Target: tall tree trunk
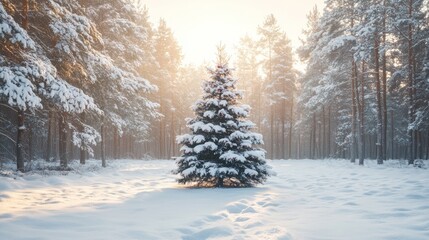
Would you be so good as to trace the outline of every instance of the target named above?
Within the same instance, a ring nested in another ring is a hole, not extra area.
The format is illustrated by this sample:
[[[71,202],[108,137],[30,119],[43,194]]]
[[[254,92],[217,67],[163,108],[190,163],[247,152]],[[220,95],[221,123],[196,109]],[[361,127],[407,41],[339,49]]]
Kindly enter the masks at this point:
[[[271,159],[273,159],[275,158],[274,147],[274,116],[274,112],[275,110],[274,105],[275,104],[271,105],[271,109],[270,124],[270,128],[271,132],[270,136],[271,140],[270,142],[271,146]]]
[[[352,98],[352,111],[351,130],[351,159],[350,159],[352,163],[355,163],[356,157],[356,110],[357,112],[356,103],[356,96],[355,91],[356,87],[356,65],[354,61],[352,61],[352,69],[351,84],[352,92],[351,90]]]
[[[114,159],[118,159],[119,157],[119,138],[118,134],[119,136],[118,128],[116,127],[114,128],[113,147],[113,151]]]
[[[381,89],[380,82],[379,51],[379,40],[378,31],[377,29],[374,33],[374,50],[375,72],[376,90],[377,112],[377,141],[376,145],[377,151],[377,164],[383,164],[383,150],[384,146],[382,145],[383,143],[383,131],[382,112],[382,108]]]
[[[178,125],[175,125],[175,111],[173,111],[172,113],[171,130],[172,128],[171,134],[172,136],[170,142],[171,140],[172,154],[174,156],[176,156],[177,152],[176,154],[176,145],[175,141],[176,133],[175,134],[176,130],[176,126]]]
[[[322,157],[323,159],[326,158],[326,126],[325,111],[325,107],[323,104],[322,109],[322,131],[323,129],[322,140]]]
[[[364,125],[365,115],[365,93],[364,80],[365,66],[365,62],[362,61],[361,66],[360,90],[361,98],[360,96],[360,101],[358,101],[359,123],[359,152],[359,165],[364,165],[365,153],[365,129]],[[356,89],[358,89],[358,86],[356,86]],[[356,95],[359,95],[358,91]]]
[[[395,149],[394,146],[394,132],[395,134],[394,127],[394,120],[393,122],[394,118],[393,111],[392,109],[390,112],[391,120],[390,118],[391,124],[390,122],[391,130],[391,159],[395,159],[394,150]]]
[[[23,4],[22,7],[23,7],[22,12],[22,24],[24,29],[27,30],[28,30],[29,24],[28,18],[29,4],[29,0],[23,0],[22,3]]]
[[[323,118],[322,113],[320,113],[320,117],[318,123],[317,121],[318,127],[318,132],[317,143],[318,149],[317,153],[318,157],[317,157],[318,159],[322,158],[322,132],[321,130],[322,128],[320,120],[321,119]]]
[[[409,127],[414,121],[414,99],[413,90],[414,86],[413,77],[413,35],[412,31],[413,31],[412,23],[409,23],[408,28],[408,77],[409,107],[408,111],[409,123]],[[409,145],[408,164],[414,164],[415,157],[414,150],[414,144],[415,146],[414,137],[414,131],[410,126],[408,131],[409,139]],[[413,0],[408,0],[408,10],[409,18],[412,19],[413,9]]]
[[[86,162],[86,157],[85,150],[82,145],[80,148],[80,164],[85,164]],[[84,124],[83,126],[85,119],[85,113],[82,113],[81,116],[81,127],[80,131],[83,132],[84,130]],[[81,139],[81,140],[83,144],[84,139]]]
[[[280,113],[281,115],[281,135],[281,147],[280,151],[281,157],[283,160],[285,157],[285,149],[286,145],[285,140],[286,136],[286,128],[285,130],[286,119],[285,121],[286,115],[285,117],[286,113],[285,114],[286,107],[285,100],[283,100],[283,101]]]
[[[23,145],[23,136],[25,129],[25,124],[24,126],[25,118],[25,114],[23,110],[18,110],[18,120],[17,125],[18,123],[16,146],[16,148],[17,170],[23,172],[25,171],[24,166]],[[22,2],[23,6],[22,13],[22,20],[23,28],[28,31],[28,14],[29,4],[28,0],[23,0]]]
[[[29,126],[28,135],[28,146],[29,152],[28,157],[28,161],[30,161],[34,159],[34,155],[33,138],[33,132],[31,126]]]
[[[25,130],[24,119],[24,111],[20,110],[18,110],[18,127],[17,132],[16,149],[17,169],[19,171],[23,172],[25,171],[24,166],[23,145],[23,135]]]
[[[163,132],[163,119],[161,119],[159,123],[159,144],[158,148],[159,152],[159,158],[162,159],[163,159],[163,147],[164,143]]]
[[[330,157],[331,157],[331,105],[329,105],[328,108],[328,128],[327,145],[327,156]]]
[[[101,149],[101,153],[102,167],[106,167],[106,163],[105,148],[105,127],[104,120],[102,120],[101,128],[100,133],[101,131],[101,140],[100,145]]]
[[[312,137],[313,135],[312,142],[312,146],[313,146],[311,154],[311,158],[314,159],[315,159],[316,149],[316,113],[313,113],[313,122],[312,133],[313,131]]]
[[[383,103],[383,115],[382,120],[383,118],[382,137],[382,159],[385,160],[387,159],[387,105],[387,78],[386,57],[386,9],[385,11],[386,5],[386,0],[383,0],[383,29],[382,38],[383,44],[382,65],[382,84],[383,90],[382,88],[383,97],[382,95]]]
[[[293,103],[294,105],[293,96],[291,100],[290,113],[290,124],[289,133],[288,150],[288,158],[291,159],[292,155],[292,142],[293,126],[293,107],[294,109]]]
[[[67,150],[67,131],[66,118],[66,114],[62,112],[60,113],[59,114],[58,126],[59,138],[59,147],[60,167],[64,169],[68,167]]]
[[[46,152],[45,159],[46,161],[50,161],[51,152],[52,146],[52,122],[53,118],[52,116],[52,112],[53,111],[49,110],[48,115],[48,126],[47,139]]]
[[[429,159],[429,129],[427,130],[426,139],[426,160]]]

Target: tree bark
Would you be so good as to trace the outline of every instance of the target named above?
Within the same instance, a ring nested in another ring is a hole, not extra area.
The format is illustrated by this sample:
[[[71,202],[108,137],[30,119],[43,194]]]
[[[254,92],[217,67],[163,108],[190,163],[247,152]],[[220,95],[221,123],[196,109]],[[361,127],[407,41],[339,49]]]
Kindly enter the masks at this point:
[[[364,165],[365,153],[366,149],[365,148],[365,129],[364,125],[365,115],[365,93],[364,82],[365,62],[362,62],[361,70],[360,93],[361,94],[360,101],[358,101],[359,123],[359,143],[360,141],[359,150],[359,165]],[[358,86],[356,86],[356,89],[358,89]],[[358,92],[357,95],[359,94]]]
[[[394,150],[395,149],[394,146],[394,120],[393,122],[394,118],[393,111],[392,109],[390,112],[391,120],[390,118],[391,124],[390,122],[391,130],[391,159],[395,159]]]
[[[293,125],[293,103],[294,105],[293,97],[291,98],[290,115],[290,124],[289,133],[288,150],[288,158],[291,159],[292,155],[292,141]]]
[[[105,150],[105,131],[104,120],[101,125],[101,131],[100,129],[101,139],[100,145],[101,147],[101,153],[102,167],[106,167],[106,163]]]
[[[23,135],[25,130],[24,119],[24,111],[20,110],[18,110],[18,127],[17,132],[16,149],[17,169],[19,171],[23,172],[25,171],[24,166],[23,147]]]
[[[113,151],[114,159],[118,159],[119,157],[119,137],[118,130],[115,126],[113,134],[114,135],[113,138]]]
[[[383,118],[382,133],[382,159],[386,161],[387,155],[387,122],[387,79],[386,58],[386,12],[385,8],[386,6],[386,2],[387,1],[383,0],[383,29],[382,38],[383,44],[382,65],[382,87],[383,111],[383,115],[382,120]]]
[[[331,157],[331,105],[329,105],[328,108],[328,128],[327,145],[327,156],[330,157]]]
[[[316,147],[316,113],[313,113],[313,120],[312,135],[313,139],[312,137],[312,146],[313,146],[311,150],[312,150],[311,154],[311,158],[314,159],[315,159]]]
[[[376,145],[377,153],[377,164],[383,164],[383,143],[383,133],[382,112],[382,107],[381,90],[380,81],[379,52],[379,38],[377,29],[374,33],[374,50],[375,72],[376,90],[377,112],[377,141]]]
[[[51,152],[52,146],[52,121],[53,117],[52,116],[52,112],[53,111],[49,110],[48,115],[48,124],[47,141],[46,152],[45,159],[46,161],[50,161]]]
[[[354,61],[352,61],[352,71],[351,84],[352,92],[351,90],[352,98],[352,112],[351,131],[351,157],[350,161],[355,164],[356,158],[356,110],[357,112],[356,103],[356,95],[355,91],[356,87],[356,65]]]
[[[86,153],[84,148],[83,147],[82,145],[80,148],[80,164],[85,164],[86,162],[86,156],[85,152]],[[83,126],[85,119],[85,113],[82,113],[81,116],[81,127],[80,129],[82,133],[84,130],[84,126]],[[85,139],[81,139],[83,143],[83,141]]]
[[[24,121],[25,117],[25,114],[23,110],[18,110],[18,118],[17,127],[18,127],[17,131],[16,150],[17,170],[23,172],[25,171],[24,166],[23,145],[23,136],[25,129]],[[28,0],[23,0],[22,5],[23,3],[22,16],[22,24],[24,29],[28,31],[28,11],[29,5]]]
[[[33,132],[30,124],[28,132],[28,150],[29,152],[28,157],[28,161],[29,161],[33,160],[34,156],[33,138]]]
[[[271,148],[271,159],[273,159],[275,158],[274,147],[274,110],[275,112],[274,104],[272,104],[271,107],[270,125],[271,135],[270,133],[271,142],[270,140]]]
[[[413,31],[412,23],[409,23],[408,28],[408,80],[409,106],[408,113],[409,123],[410,126],[414,121],[414,99],[413,90],[414,86],[413,77],[413,35],[412,31]],[[409,143],[408,164],[414,164],[415,157],[414,150],[414,130],[408,127]],[[413,7],[413,0],[408,0],[408,10],[409,18],[412,19]]]
[[[59,113],[58,127],[59,137],[59,147],[60,167],[64,169],[68,168],[67,149],[67,133],[66,118],[66,114],[64,113]]]

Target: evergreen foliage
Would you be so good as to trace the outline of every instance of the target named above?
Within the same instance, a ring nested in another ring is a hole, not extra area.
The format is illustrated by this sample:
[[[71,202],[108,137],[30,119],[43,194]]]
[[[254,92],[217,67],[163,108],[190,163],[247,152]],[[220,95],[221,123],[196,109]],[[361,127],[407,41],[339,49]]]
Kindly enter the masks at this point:
[[[234,187],[248,187],[265,181],[270,174],[270,170],[265,161],[265,151],[255,145],[263,144],[262,135],[252,132],[255,125],[250,121],[245,119],[249,116],[250,107],[246,105],[239,105],[242,94],[235,89],[236,80],[231,75],[231,69],[221,61],[215,69],[208,69],[212,77],[203,84],[204,95],[202,99],[197,101],[193,107],[196,117],[187,121],[192,134],[185,134],[177,137],[177,141],[182,145],[181,150],[184,154],[177,159],[178,168],[173,172],[180,175],[179,183],[184,183],[196,182],[199,186]]]

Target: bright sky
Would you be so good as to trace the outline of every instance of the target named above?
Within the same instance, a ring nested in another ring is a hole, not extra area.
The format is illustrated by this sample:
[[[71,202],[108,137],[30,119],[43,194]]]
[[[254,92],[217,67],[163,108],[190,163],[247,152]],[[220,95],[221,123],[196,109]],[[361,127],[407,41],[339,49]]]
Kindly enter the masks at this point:
[[[293,46],[296,47],[300,45],[299,37],[307,22],[306,15],[316,4],[321,12],[324,0],[216,0],[143,0],[142,2],[148,7],[151,20],[157,24],[160,18],[164,18],[173,31],[175,36],[182,48],[185,63],[190,63],[199,64],[205,61],[210,61],[214,58],[216,46],[221,42],[227,46],[228,51],[232,53],[240,38],[246,34],[252,35],[256,34],[257,27],[262,24],[266,16],[272,13],[277,18],[279,26],[285,31],[288,36],[292,41]]]

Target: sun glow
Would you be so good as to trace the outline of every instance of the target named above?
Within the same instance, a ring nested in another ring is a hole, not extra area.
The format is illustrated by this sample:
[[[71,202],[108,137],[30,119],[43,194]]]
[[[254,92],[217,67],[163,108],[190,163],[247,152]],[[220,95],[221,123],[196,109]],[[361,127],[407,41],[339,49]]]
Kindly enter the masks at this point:
[[[260,1],[236,0],[232,1],[228,0],[220,0],[216,1],[204,0],[195,1],[189,0],[174,1],[162,0],[146,0],[141,2],[149,8],[149,13],[153,21],[163,18],[166,20],[168,25],[172,28],[177,39],[182,48],[185,63],[199,64],[203,62],[212,60],[215,52],[215,46],[221,42],[227,46],[228,52],[232,53],[240,38],[247,34],[251,36],[256,35],[256,29],[263,21],[267,15],[272,13],[277,19],[280,26],[286,33],[291,40],[294,47],[298,47],[300,44],[299,38],[306,23],[306,15],[316,4],[321,11],[323,4],[323,0],[302,1],[284,0],[270,0]]]

